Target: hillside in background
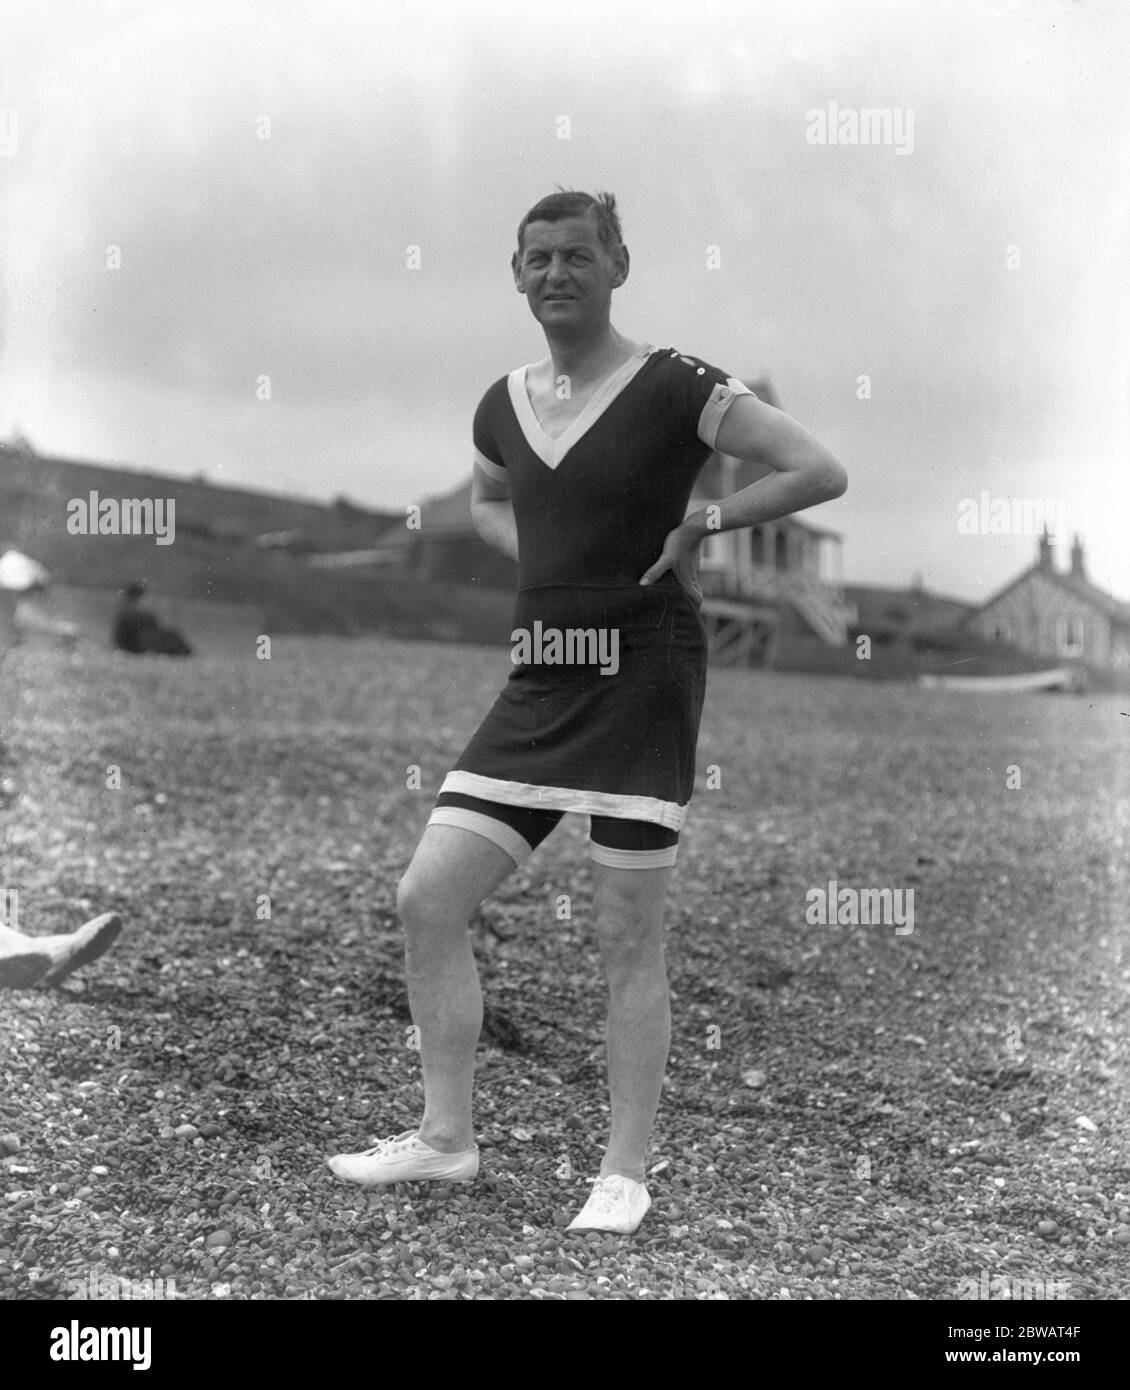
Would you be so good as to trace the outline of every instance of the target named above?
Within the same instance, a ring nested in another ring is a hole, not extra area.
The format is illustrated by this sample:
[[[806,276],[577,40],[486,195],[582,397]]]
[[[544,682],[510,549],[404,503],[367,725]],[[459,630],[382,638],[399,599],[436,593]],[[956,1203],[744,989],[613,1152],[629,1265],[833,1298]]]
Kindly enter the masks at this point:
[[[408,534],[403,513],[363,509],[342,499],[330,504],[154,474],[36,456],[31,450],[0,445],[0,552],[14,547],[45,565],[53,577],[50,591],[33,601],[46,617],[72,623],[89,640],[106,644],[123,587],[144,580],[154,609],[200,652],[245,650],[259,633],[353,636],[377,633],[408,639],[507,645],[510,639],[514,586],[460,562],[460,532],[440,510],[451,498],[425,503],[423,530]],[[1050,663],[1004,644],[977,640],[955,624],[967,605],[912,590],[852,585],[861,618],[852,631],[871,633],[875,646],[870,660],[857,660],[854,642],[835,650],[806,632],[782,630],[772,665],[777,670],[884,680],[909,680],[921,673],[1003,674],[1041,669]],[[175,543],[160,546],[153,535],[73,535],[66,530],[70,499],[87,498],[93,490],[102,498],[158,498],[175,500]],[[341,566],[310,564],[320,554],[346,560]]]
[[[358,507],[343,499],[328,505],[283,495],[212,485],[205,481],[39,456],[0,444],[0,547],[15,546],[46,564],[57,581],[113,588],[135,575],[180,594],[198,573],[203,547],[223,546],[230,555],[244,549],[260,554],[255,538],[289,533],[293,551],[337,552],[367,547],[403,519],[403,512],[383,512]],[[175,500],[176,543],[160,547],[152,537],[73,536],[66,529],[69,501],[87,497],[93,490],[102,498],[155,498]]]
[[[382,538],[403,528],[404,513],[361,509],[342,499],[329,504],[157,474],[36,456],[27,450],[0,445],[0,552],[15,547],[44,564],[52,574],[52,590],[42,603],[55,616],[77,622],[83,631],[105,630],[122,587],[143,580],[157,609],[185,626],[190,640],[202,630],[231,626],[262,631],[349,635],[377,631],[408,637],[503,643],[509,635],[510,596],[436,582],[378,568],[339,570],[310,568],[306,555],[380,549]],[[74,535],[67,531],[68,505],[72,498],[87,498],[93,490],[102,498],[158,498],[175,500],[175,543],[160,546],[154,536]]]

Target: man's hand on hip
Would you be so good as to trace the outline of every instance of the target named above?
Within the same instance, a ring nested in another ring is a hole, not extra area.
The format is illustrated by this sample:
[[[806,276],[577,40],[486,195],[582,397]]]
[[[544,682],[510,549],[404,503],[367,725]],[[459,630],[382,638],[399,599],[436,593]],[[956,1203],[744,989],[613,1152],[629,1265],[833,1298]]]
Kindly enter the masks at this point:
[[[645,572],[640,581],[641,585],[653,583],[670,569],[673,573],[698,608],[702,606],[704,596],[698,579],[699,553],[703,533],[696,528],[681,525],[672,530],[667,536],[659,559]]]

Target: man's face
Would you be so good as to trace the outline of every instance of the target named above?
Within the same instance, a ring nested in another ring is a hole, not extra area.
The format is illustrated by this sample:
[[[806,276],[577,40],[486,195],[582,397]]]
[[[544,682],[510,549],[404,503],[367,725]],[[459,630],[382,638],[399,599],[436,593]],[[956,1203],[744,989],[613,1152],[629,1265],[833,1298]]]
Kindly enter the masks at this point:
[[[628,277],[628,253],[622,245],[610,254],[600,242],[595,215],[585,214],[553,222],[530,222],[524,231],[521,253],[515,253],[512,264],[517,288],[526,295],[535,318],[546,327],[579,328],[606,319],[612,291]]]

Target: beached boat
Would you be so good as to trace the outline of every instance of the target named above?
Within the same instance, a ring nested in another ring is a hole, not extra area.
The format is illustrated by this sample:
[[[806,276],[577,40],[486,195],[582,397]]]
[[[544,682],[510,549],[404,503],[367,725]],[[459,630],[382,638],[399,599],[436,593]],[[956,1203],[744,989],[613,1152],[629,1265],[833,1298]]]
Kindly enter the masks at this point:
[[[1032,691],[1061,690],[1075,690],[1080,688],[1080,679],[1070,667],[1058,667],[1049,670],[993,676],[985,676],[922,674],[917,679],[918,685],[928,688],[940,688],[980,693],[1020,693]]]

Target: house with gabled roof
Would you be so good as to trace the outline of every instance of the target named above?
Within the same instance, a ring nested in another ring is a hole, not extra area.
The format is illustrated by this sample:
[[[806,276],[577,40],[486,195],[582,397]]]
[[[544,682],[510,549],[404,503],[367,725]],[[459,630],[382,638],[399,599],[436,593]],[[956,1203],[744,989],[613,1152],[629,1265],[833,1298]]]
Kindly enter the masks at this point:
[[[1047,528],[1039,539],[1036,562],[967,617],[963,625],[989,640],[1010,644],[1022,650],[1057,660],[1077,661],[1100,670],[1130,673],[1130,605],[1094,584],[1086,573],[1083,543],[1077,535],[1073,540],[1068,570],[1057,569]]]
[[[469,478],[452,492],[424,499],[419,505],[419,514],[394,524],[379,540],[379,547],[413,576],[437,582],[480,587],[487,589],[515,590],[517,586],[517,564],[507,556],[487,545],[480,537],[471,517],[472,482]]]
[[[893,645],[903,642],[914,642],[941,636],[951,631],[977,609],[978,605],[934,592],[924,586],[920,575],[916,574],[910,586],[901,586],[849,583],[843,587],[847,600],[855,606],[857,616],[852,628],[853,634],[866,634],[875,645]]]

